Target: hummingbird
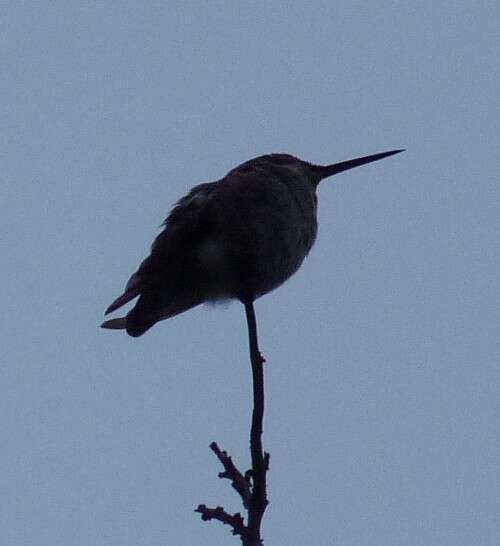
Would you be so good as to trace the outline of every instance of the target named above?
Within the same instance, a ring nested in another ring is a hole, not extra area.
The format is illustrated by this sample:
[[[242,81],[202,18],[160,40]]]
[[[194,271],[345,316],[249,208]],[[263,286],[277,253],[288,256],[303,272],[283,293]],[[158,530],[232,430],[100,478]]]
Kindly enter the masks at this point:
[[[322,180],[347,170],[400,153],[404,149],[397,149],[323,166],[310,163],[288,154],[276,153],[260,156],[245,162],[233,169],[223,179],[197,185],[178,201],[162,225],[162,230],[152,244],[150,254],[130,278],[123,293],[106,309],[106,315],[138,297],[134,307],[123,317],[107,320],[101,326],[108,329],[124,329],[130,336],[139,337],[158,322],[179,314],[203,303],[235,299],[247,304],[278,287],[296,272],[313,246],[317,233],[317,187]]]

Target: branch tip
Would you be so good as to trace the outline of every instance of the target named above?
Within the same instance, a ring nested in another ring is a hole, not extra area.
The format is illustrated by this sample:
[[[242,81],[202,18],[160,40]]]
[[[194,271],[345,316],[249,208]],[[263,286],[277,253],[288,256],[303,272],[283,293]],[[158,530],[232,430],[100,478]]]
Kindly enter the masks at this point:
[[[231,527],[233,535],[240,535],[243,546],[250,546],[263,545],[261,534],[261,523],[266,507],[269,503],[266,490],[266,474],[269,468],[270,454],[263,451],[262,442],[264,407],[264,380],[263,365],[266,361],[259,349],[258,344],[257,327],[253,300],[242,300],[246,313],[253,384],[253,409],[250,436],[250,448],[252,467],[243,474],[239,471],[226,451],[220,449],[215,440],[209,446],[224,467],[224,471],[218,473],[219,478],[231,480],[231,484],[241,497],[244,506],[248,512],[248,522],[245,526],[243,518],[239,512],[232,515],[226,512],[223,507],[210,508],[201,503],[195,511],[200,513],[203,521],[215,519]]]

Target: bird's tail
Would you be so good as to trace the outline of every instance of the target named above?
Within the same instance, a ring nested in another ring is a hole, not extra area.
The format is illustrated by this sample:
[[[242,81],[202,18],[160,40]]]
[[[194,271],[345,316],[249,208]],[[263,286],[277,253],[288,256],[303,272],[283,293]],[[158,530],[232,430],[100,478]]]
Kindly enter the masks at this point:
[[[126,321],[127,321],[126,317],[122,317],[118,318],[107,320],[101,324],[101,327],[107,329],[126,329]]]
[[[133,337],[139,337],[155,324],[158,320],[157,302],[149,297],[141,295],[134,308],[130,310],[126,317],[126,328],[127,334]]]
[[[101,324],[101,328],[118,330],[119,329],[125,329],[130,336],[134,337],[138,337],[143,334],[157,322],[158,318],[158,313],[153,311],[152,306],[148,304],[147,298],[142,295],[132,310],[124,317],[107,320]]]
[[[101,328],[117,330],[125,329],[130,336],[134,337],[138,337],[142,335],[157,322],[157,318],[145,320],[145,317],[133,312],[133,309],[127,316],[108,320],[101,324]]]
[[[201,296],[193,297],[177,298],[161,309],[158,309],[158,299],[149,295],[141,295],[133,309],[124,317],[107,320],[101,324],[101,328],[112,329],[125,329],[130,336],[135,337],[141,336],[157,322],[177,315],[202,303],[204,300]]]

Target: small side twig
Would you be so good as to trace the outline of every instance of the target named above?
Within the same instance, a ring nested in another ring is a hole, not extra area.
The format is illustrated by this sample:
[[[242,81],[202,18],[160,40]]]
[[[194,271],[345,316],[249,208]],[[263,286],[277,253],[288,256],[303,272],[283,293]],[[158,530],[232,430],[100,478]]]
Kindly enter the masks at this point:
[[[199,505],[195,511],[196,512],[201,513],[202,521],[208,521],[214,519],[231,526],[233,535],[239,535],[243,538],[246,534],[246,530],[243,518],[239,512],[232,515],[228,514],[222,507],[209,508],[204,505]]]
[[[230,514],[221,507],[209,508],[204,505],[199,505],[195,512],[200,512],[204,521],[215,519],[230,526],[234,535],[239,535],[243,546],[263,546],[261,535],[261,522],[268,503],[266,487],[266,474],[269,468],[270,454],[263,451],[262,442],[264,407],[264,385],[263,364],[265,360],[259,351],[255,313],[252,300],[244,301],[248,328],[250,355],[251,359],[253,384],[253,405],[252,422],[250,436],[250,446],[252,467],[243,474],[239,471],[226,451],[221,450],[215,441],[211,443],[210,447],[224,467],[224,472],[219,473],[219,477],[231,480],[232,486],[239,494],[248,513],[248,520],[246,526],[240,513]]]
[[[249,481],[237,468],[234,464],[231,457],[227,453],[227,452],[220,449],[216,442],[212,442],[209,447],[215,453],[225,470],[217,475],[220,478],[225,478],[231,480],[232,487],[237,491],[241,498],[243,503],[243,506],[248,509],[251,494]]]

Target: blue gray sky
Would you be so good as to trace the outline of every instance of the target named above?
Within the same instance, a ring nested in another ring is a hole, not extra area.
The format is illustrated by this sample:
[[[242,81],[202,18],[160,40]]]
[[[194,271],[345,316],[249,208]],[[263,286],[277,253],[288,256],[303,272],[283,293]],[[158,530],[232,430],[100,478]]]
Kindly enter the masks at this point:
[[[25,546],[233,545],[239,542],[217,523],[203,523],[193,509],[200,503],[242,509],[228,484],[217,478],[220,466],[207,447],[213,439],[230,452],[241,467],[247,467],[251,393],[244,313],[240,304],[199,308],[159,325],[139,339],[98,328],[103,312],[143,257],[173,203],[193,185],[220,178],[234,165],[265,152],[288,152],[314,162],[327,163],[403,146],[407,152],[325,181],[319,190],[319,234],[316,246],[294,279],[256,304],[266,368],[267,405],[264,442],[271,455],[268,508],[262,529],[267,544],[331,546],[495,546],[499,540],[500,383],[499,170],[500,7],[497,3],[415,2],[53,2],[6,2],[1,9],[1,205],[3,316],[1,323],[0,413],[2,422],[0,518],[2,544]]]

